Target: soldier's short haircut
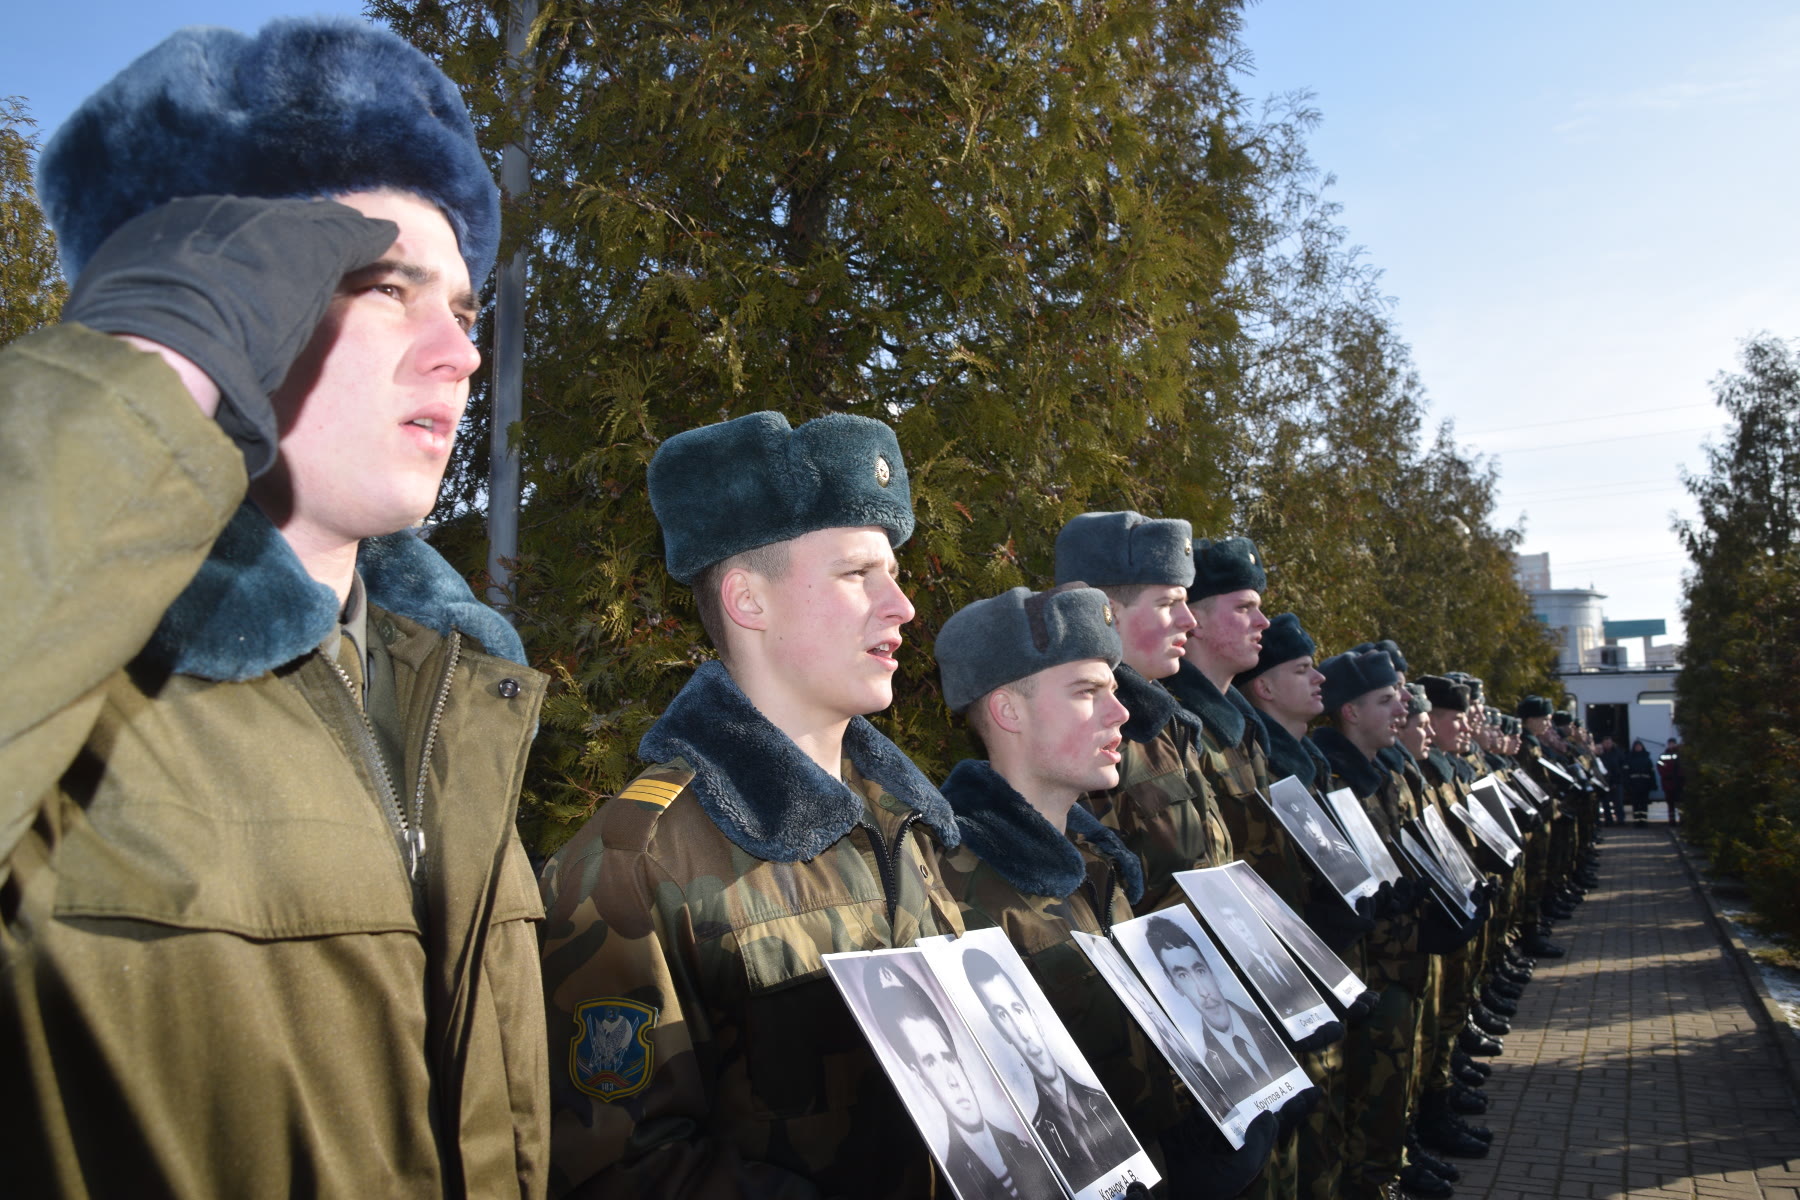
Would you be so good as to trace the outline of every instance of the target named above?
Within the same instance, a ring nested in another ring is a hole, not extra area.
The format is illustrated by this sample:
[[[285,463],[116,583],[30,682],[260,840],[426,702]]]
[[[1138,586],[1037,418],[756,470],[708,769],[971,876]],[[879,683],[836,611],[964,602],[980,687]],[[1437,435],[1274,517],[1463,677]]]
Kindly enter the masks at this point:
[[[693,581],[692,588],[697,614],[705,632],[723,661],[729,665],[729,650],[726,633],[730,623],[723,611],[719,594],[720,583],[727,572],[739,567],[753,571],[771,580],[779,580],[785,577],[790,566],[789,545],[784,541],[760,546],[738,553],[702,569]]]
[[[1165,953],[1185,947],[1193,950],[1210,971],[1210,966],[1194,940],[1186,931],[1167,917],[1154,917],[1145,925],[1146,943],[1160,963]]]
[[[893,1050],[914,1065],[915,1054],[902,1029],[903,1021],[928,1021],[937,1027],[948,1050],[955,1055],[956,1047],[948,1023],[937,1006],[913,977],[897,964],[877,958],[870,960],[863,972],[864,990],[867,1002],[875,1017],[876,1025]]]
[[[1023,992],[994,957],[981,949],[971,949],[963,955],[963,966],[969,982],[979,992],[981,987],[997,978],[1005,982],[1018,995],[1023,999]]]
[[[1136,583],[1119,585],[1103,586],[1099,588],[1117,609],[1130,607],[1148,590],[1161,588],[1172,585],[1149,583]]]
[[[974,700],[965,711],[964,715],[972,732],[985,750],[991,744],[991,720],[987,708],[988,697],[995,691],[1006,690],[1027,698],[1035,697],[1038,682],[1035,674],[1008,683]]]

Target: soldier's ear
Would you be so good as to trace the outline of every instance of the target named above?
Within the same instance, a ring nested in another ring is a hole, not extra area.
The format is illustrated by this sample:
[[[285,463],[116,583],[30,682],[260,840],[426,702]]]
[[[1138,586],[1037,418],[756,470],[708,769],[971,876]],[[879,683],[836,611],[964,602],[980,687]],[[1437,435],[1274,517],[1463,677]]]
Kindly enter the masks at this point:
[[[1018,695],[1007,688],[996,688],[984,698],[990,719],[994,726],[1014,734],[1021,732],[1024,723],[1023,708]]]
[[[733,624],[745,629],[761,631],[768,628],[768,598],[765,593],[767,580],[759,573],[738,565],[724,572],[719,581],[721,610]]]

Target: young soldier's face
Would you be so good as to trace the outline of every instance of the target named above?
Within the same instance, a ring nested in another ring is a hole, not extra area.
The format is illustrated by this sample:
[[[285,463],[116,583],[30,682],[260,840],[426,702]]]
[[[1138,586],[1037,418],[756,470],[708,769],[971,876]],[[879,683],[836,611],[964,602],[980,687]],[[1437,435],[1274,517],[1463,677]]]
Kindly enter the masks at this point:
[[[788,690],[827,715],[848,717],[882,711],[893,702],[893,677],[902,640],[901,628],[914,617],[914,609],[898,583],[898,565],[884,529],[872,527],[818,529],[788,543],[788,569],[781,579],[763,581],[769,607],[764,643],[773,669]]]
[[[1278,717],[1290,720],[1306,721],[1320,714],[1323,708],[1321,687],[1325,677],[1315,669],[1311,656],[1280,664],[1259,676],[1253,683],[1265,708]]]
[[[997,974],[978,984],[976,988],[990,1019],[1003,1038],[1024,1060],[1035,1076],[1047,1083],[1054,1081],[1060,1070],[1046,1044],[1034,1014],[1010,981]]]
[[[1176,672],[1194,622],[1187,605],[1185,588],[1176,586],[1146,587],[1131,605],[1114,605],[1115,618],[1123,646],[1125,663],[1148,679],[1164,678]]]
[[[1430,715],[1434,741],[1448,754],[1463,754],[1469,749],[1469,732],[1465,713],[1450,709],[1434,708]]]
[[[1352,719],[1358,729],[1366,731],[1363,736],[1369,745],[1379,749],[1393,744],[1395,740],[1394,722],[1405,712],[1405,702],[1392,685],[1367,692],[1346,704],[1345,708],[1355,713]]]
[[[1424,758],[1429,751],[1431,744],[1431,728],[1427,713],[1408,714],[1399,726],[1398,739],[1415,758]]]
[[[1260,653],[1262,633],[1271,623],[1262,613],[1259,593],[1251,588],[1208,597],[1189,606],[1196,621],[1193,639],[1197,646],[1189,648],[1188,653],[1202,668],[1215,667],[1236,674],[1256,666]]]
[[[468,395],[468,380],[481,359],[469,336],[477,311],[467,270],[449,222],[433,204],[410,194],[384,191],[346,194],[335,199],[369,216],[396,222],[399,236],[380,261],[345,277],[312,338],[271,400],[279,423],[280,460],[251,490],[259,505],[290,537],[297,536],[320,548],[395,532],[417,523],[431,511]]]
[[[955,1049],[945,1043],[942,1031],[935,1022],[925,1019],[903,1019],[898,1024],[907,1043],[906,1047],[899,1048],[910,1055],[914,1071],[938,1101],[949,1118],[964,1129],[973,1132],[982,1129],[985,1120]]]
[[[1035,765],[1039,779],[1054,786],[1082,792],[1109,790],[1117,785],[1121,727],[1130,713],[1117,699],[1114,674],[1106,660],[1093,659],[1062,664],[1035,674],[1032,694],[1014,693],[1015,703],[1019,704],[1025,761]]]

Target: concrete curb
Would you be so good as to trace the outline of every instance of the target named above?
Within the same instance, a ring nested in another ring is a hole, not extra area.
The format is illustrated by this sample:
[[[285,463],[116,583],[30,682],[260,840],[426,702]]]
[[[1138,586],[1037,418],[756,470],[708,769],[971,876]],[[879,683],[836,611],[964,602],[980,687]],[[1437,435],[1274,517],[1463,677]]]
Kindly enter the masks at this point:
[[[1788,1023],[1784,1014],[1770,992],[1761,970],[1748,948],[1737,935],[1678,832],[1675,827],[1669,830],[1670,837],[1685,870],[1705,905],[1720,939],[1729,949],[1729,955],[1758,1004],[1751,1009],[1773,1043],[1779,1060],[1783,1063],[1798,1107],[1800,1107],[1800,1035]]]

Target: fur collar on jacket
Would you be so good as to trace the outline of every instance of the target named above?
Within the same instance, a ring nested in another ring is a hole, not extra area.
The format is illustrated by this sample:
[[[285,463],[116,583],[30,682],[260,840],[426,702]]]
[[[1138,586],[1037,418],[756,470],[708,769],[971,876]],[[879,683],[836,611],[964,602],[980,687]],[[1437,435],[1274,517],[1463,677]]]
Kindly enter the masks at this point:
[[[1198,719],[1184,709],[1174,696],[1156,682],[1147,679],[1122,662],[1114,670],[1117,687],[1117,698],[1131,714],[1120,731],[1130,741],[1145,743],[1153,741],[1172,720],[1178,720],[1199,732]]]
[[[1308,735],[1328,761],[1330,768],[1349,785],[1359,800],[1378,793],[1385,776],[1368,757],[1335,727],[1325,725],[1315,729]]]
[[[340,607],[334,591],[311,578],[284,538],[254,504],[246,501],[227,524],[195,577],[165,613],[142,654],[145,659],[166,671],[217,681],[237,682],[255,678],[317,649],[336,626]],[[362,542],[357,561],[370,603],[448,635],[454,629],[478,641],[487,652],[524,664],[525,655],[518,634],[504,618],[475,598],[464,579],[437,551],[408,530]]]
[[[846,835],[864,816],[864,799],[840,780],[826,773],[759,712],[719,661],[704,662],[641,740],[637,752],[646,763],[662,763],[681,757],[696,773],[688,787],[708,815],[734,844],[764,861],[791,862],[811,860]],[[860,775],[919,812],[944,846],[953,848],[961,841],[948,803],[900,750],[860,716],[849,721],[842,749]]]
[[[1023,894],[1067,899],[1080,885],[1087,874],[1081,852],[984,760],[959,761],[941,788],[952,809],[964,843]],[[1077,803],[1068,814],[1068,834],[1078,835],[1098,853],[1111,860],[1130,903],[1141,901],[1144,884],[1141,863],[1114,831],[1106,828],[1083,806]]]
[[[1188,711],[1194,714],[1219,745],[1226,747],[1237,747],[1242,741],[1246,727],[1246,713],[1232,702],[1191,662],[1183,658],[1175,675],[1166,680],[1166,687]]]
[[[1323,754],[1308,738],[1297,738],[1278,722],[1262,712],[1253,710],[1256,726],[1261,733],[1271,769],[1270,774],[1276,780],[1292,775],[1309,788],[1324,792],[1329,779],[1330,766]]]

